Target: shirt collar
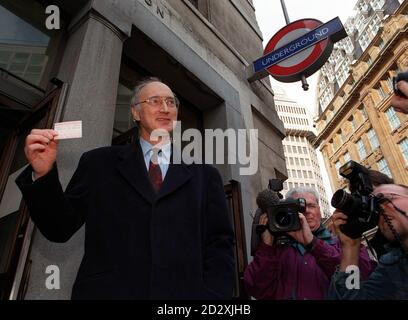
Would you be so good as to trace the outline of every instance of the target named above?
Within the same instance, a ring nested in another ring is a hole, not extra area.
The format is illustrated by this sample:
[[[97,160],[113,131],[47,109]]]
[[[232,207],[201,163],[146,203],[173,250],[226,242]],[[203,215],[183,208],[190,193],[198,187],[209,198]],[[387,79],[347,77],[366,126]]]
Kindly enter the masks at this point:
[[[161,146],[161,151],[159,158],[163,158],[163,161],[167,163],[170,161],[171,153],[171,144],[170,142],[166,144]],[[151,157],[152,149],[154,146],[152,144],[140,137],[139,141],[142,149],[143,154],[146,159],[147,156]]]

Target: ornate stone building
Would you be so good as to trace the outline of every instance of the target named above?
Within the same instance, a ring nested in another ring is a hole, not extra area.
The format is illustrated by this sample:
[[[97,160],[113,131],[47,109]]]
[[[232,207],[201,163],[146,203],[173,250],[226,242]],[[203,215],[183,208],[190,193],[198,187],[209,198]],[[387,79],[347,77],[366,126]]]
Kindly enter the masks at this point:
[[[356,161],[367,167],[383,172],[392,177],[397,183],[408,184],[408,120],[406,115],[395,112],[390,102],[392,94],[392,79],[398,71],[408,71],[408,18],[407,14],[408,2],[404,1],[397,11],[383,20],[383,25],[358,59],[351,64],[350,73],[316,121],[318,134],[315,145],[320,146],[330,178],[333,190],[345,187],[345,181],[339,177],[338,172],[339,167],[351,159]]]

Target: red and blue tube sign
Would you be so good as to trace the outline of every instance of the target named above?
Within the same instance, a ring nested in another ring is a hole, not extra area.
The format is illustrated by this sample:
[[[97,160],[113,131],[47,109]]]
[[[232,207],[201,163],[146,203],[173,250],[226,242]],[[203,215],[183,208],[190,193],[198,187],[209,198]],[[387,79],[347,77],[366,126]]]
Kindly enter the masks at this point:
[[[348,36],[339,18],[337,17],[324,24],[317,19],[302,19],[291,23],[281,29],[271,38],[264,51],[264,56],[256,60],[253,64],[254,72],[259,73],[265,70],[275,78],[280,81],[285,82],[292,82],[299,81],[302,75],[308,77],[319,69],[326,62],[332,51],[334,43]]]

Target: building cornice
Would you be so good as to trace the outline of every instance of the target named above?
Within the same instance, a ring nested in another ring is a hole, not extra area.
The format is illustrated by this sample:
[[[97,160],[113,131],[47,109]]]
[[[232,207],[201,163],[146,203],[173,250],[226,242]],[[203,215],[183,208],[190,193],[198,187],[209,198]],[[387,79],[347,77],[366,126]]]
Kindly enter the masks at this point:
[[[285,128],[286,135],[297,136],[304,137],[312,144],[313,144],[315,139],[316,139],[316,135],[311,131],[302,129],[289,128]]]

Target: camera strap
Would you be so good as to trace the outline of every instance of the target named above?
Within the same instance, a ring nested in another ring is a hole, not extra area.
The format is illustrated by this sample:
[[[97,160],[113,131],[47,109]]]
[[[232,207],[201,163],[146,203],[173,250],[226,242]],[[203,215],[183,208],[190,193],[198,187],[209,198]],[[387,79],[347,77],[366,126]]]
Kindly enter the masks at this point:
[[[391,223],[390,220],[387,215],[384,214],[384,211],[382,211],[381,214],[382,214],[384,219],[388,226],[394,236],[395,240],[401,245],[401,238],[397,231],[396,231],[394,227]],[[394,207],[395,209],[395,206],[390,202]]]

